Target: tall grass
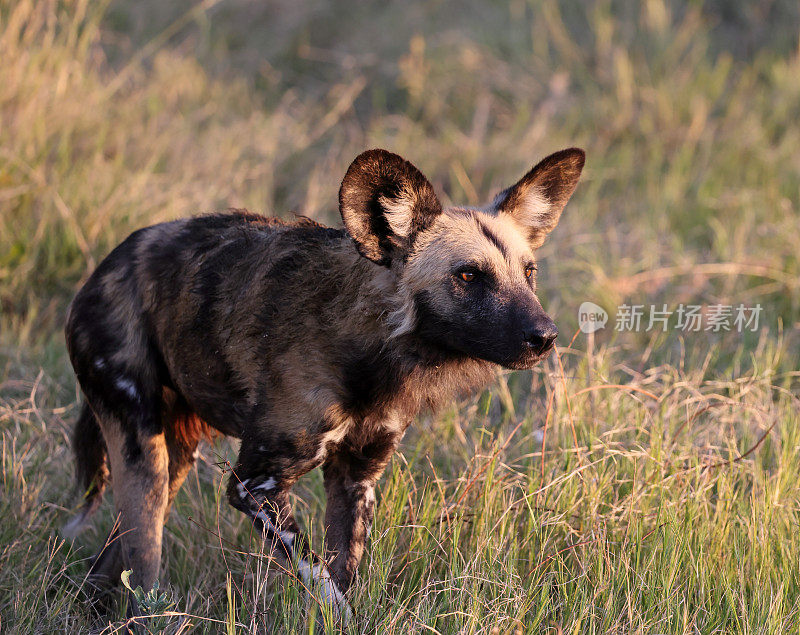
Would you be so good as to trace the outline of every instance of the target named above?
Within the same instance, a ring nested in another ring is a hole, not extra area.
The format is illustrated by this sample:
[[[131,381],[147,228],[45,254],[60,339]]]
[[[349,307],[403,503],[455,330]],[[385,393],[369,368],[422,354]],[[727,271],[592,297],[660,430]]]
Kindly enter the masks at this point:
[[[0,423],[3,494],[0,498],[0,629],[4,632],[123,631],[124,606],[100,616],[83,601],[86,560],[102,542],[114,515],[107,504],[89,534],[70,544],[57,533],[74,504],[66,439],[79,402],[60,336],[64,307],[79,283],[116,242],[140,225],[231,206],[279,215],[293,210],[336,223],[336,190],[349,161],[365,147],[383,146],[405,155],[429,175],[444,200],[478,204],[515,179],[542,155],[569,144],[587,148],[587,173],[551,240],[540,251],[540,295],[561,328],[560,355],[534,371],[500,375],[493,387],[415,425],[379,486],[377,521],[352,599],[356,617],[347,632],[795,633],[800,623],[800,491],[798,369],[800,194],[800,28],[793,4],[776,2],[681,5],[653,0],[635,6],[600,1],[573,6],[551,2],[389,6],[365,3],[247,5],[71,2],[0,2]],[[179,497],[166,531],[165,579],[169,601],[147,619],[151,628],[177,632],[295,632],[338,628],[291,576],[267,576],[275,568],[244,518],[224,503],[221,466],[235,459],[236,443],[223,441],[203,449],[203,459]],[[614,332],[613,313],[619,303],[762,304],[764,311],[757,332]],[[295,507],[320,545],[325,494],[318,473],[302,480]],[[577,306],[588,299],[611,312],[609,327],[591,339],[575,331]],[[771,28],[752,29],[754,15]]]

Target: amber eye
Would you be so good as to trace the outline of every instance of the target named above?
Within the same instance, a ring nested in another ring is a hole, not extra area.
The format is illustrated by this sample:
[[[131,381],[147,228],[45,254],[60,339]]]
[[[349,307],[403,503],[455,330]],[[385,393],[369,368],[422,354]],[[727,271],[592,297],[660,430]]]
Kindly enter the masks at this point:
[[[536,269],[536,267],[532,265],[528,265],[525,269],[525,276],[528,280],[532,277],[533,273]]]
[[[466,282],[470,282],[474,280],[475,276],[475,272],[466,271],[462,271],[459,275],[462,280]]]

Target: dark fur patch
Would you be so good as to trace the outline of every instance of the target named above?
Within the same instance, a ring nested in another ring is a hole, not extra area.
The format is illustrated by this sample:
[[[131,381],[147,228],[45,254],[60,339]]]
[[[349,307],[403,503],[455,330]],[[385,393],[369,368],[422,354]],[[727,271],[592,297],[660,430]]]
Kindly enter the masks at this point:
[[[389,430],[382,430],[362,444],[348,443],[343,449],[343,458],[348,464],[349,478],[356,482],[360,482],[375,478],[379,475],[383,467],[395,451],[399,438],[397,433]]]
[[[489,228],[476,217],[475,220],[484,235],[501,253],[506,260],[507,260],[509,256],[507,247]]]
[[[374,410],[381,411],[389,398],[397,394],[402,382],[402,374],[389,350],[376,347],[363,350],[357,342],[344,344],[340,359],[343,379],[343,405],[345,410],[359,418]]]

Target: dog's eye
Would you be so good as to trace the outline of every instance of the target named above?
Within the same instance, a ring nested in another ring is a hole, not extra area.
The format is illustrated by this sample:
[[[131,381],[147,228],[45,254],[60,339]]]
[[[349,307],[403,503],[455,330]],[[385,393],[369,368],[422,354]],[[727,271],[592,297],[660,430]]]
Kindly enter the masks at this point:
[[[459,277],[465,282],[469,282],[473,281],[475,277],[475,273],[470,271],[463,271],[459,273]]]
[[[527,265],[525,269],[525,277],[530,280],[535,270],[536,272],[536,267],[533,265]]]

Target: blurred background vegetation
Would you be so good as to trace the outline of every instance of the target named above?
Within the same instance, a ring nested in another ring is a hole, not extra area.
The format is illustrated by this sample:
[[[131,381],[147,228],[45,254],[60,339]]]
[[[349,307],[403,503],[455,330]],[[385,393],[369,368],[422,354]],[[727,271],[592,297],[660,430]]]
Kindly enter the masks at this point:
[[[35,624],[45,613],[60,627],[80,629],[85,613],[73,618],[75,591],[25,593],[56,558],[56,570],[73,579],[83,552],[49,542],[69,505],[65,437],[75,413],[77,394],[62,342],[64,308],[84,277],[130,230],[159,221],[236,206],[288,217],[293,210],[327,223],[339,224],[336,191],[349,162],[366,147],[386,147],[414,162],[432,181],[444,203],[483,204],[546,154],[573,144],[586,149],[588,166],[559,227],[541,250],[539,282],[545,308],[557,318],[565,373],[554,358],[536,372],[503,376],[492,389],[411,433],[405,461],[414,465],[413,493],[423,505],[440,492],[471,506],[473,490],[494,491],[480,457],[501,457],[525,474],[547,474],[574,484],[565,489],[566,504],[539,502],[558,516],[548,525],[541,509],[524,518],[550,528],[537,537],[526,570],[530,571],[607,520],[616,528],[626,504],[642,513],[642,534],[660,525],[650,511],[691,506],[715,523],[698,530],[697,544],[720,550],[759,535],[752,544],[780,543],[783,555],[764,556],[743,579],[735,561],[725,571],[697,564],[690,544],[671,551],[654,547],[647,557],[665,557],[682,574],[664,585],[642,582],[641,562],[609,545],[607,551],[569,552],[559,569],[563,586],[538,598],[536,623],[572,630],[662,628],[666,632],[756,627],[776,613],[775,632],[798,618],[798,469],[790,459],[795,448],[800,357],[800,5],[795,0],[391,2],[205,0],[201,2],[0,0],[0,424],[6,489],[0,551],[0,614],[13,624]],[[758,332],[617,333],[612,329],[616,307],[622,303],[747,305],[764,307]],[[769,431],[746,475],[658,487],[648,503],[636,495],[644,456],[702,471],[703,456],[737,457]],[[204,587],[173,561],[173,577],[189,609],[223,617],[208,590],[225,582],[224,568],[217,553]],[[535,623],[499,613],[469,628],[458,612],[468,610],[453,599],[453,615],[442,622],[435,611],[392,626],[469,629],[499,623],[504,629]],[[587,299],[604,306],[612,322],[591,341],[581,335],[570,345],[579,307]],[[629,410],[617,398],[593,392],[577,397],[576,390],[618,383],[658,393],[656,406],[639,404]],[[767,483],[779,482],[780,522],[773,526],[754,511]],[[535,454],[550,398],[553,447],[574,447],[570,456]],[[215,492],[201,487],[219,476],[210,465],[200,472],[194,504],[213,509]],[[604,584],[590,577],[607,557],[633,576]],[[684,614],[667,610],[670,585],[683,578]],[[454,538],[445,531],[438,540],[475,551],[479,534]],[[410,578],[406,609],[435,570]],[[481,499],[489,518],[504,516],[508,500]],[[582,474],[595,457],[595,507]],[[394,527],[403,513],[402,497],[380,524]],[[603,589],[617,590],[606,613],[595,608]],[[493,454],[519,420],[525,424],[510,445]],[[521,594],[540,593],[538,576],[526,577]],[[321,486],[312,480],[306,492],[318,512]],[[716,596],[706,585],[731,575],[727,590]],[[598,438],[620,444],[595,456]],[[662,456],[662,439],[670,429],[677,440]],[[412,569],[384,553],[389,570]],[[386,490],[394,492],[406,476],[391,475]],[[182,543],[192,560],[200,547]]]
[[[113,2],[102,10],[87,2],[48,3],[4,2],[0,79],[0,298],[6,343],[41,341],[60,329],[65,301],[94,264],[131,230],[147,223],[235,206],[284,217],[291,209],[337,224],[337,186],[350,160],[365,147],[386,147],[419,164],[445,200],[480,205],[547,153],[571,144],[587,149],[587,175],[556,235],[543,253],[547,268],[541,277],[550,303],[573,322],[578,299],[594,299],[608,309],[638,292],[657,304],[659,291],[668,286],[670,305],[693,295],[707,302],[767,300],[769,325],[795,326],[799,295],[779,272],[797,280],[798,194],[800,187],[800,93],[798,57],[798,3],[791,1],[666,3],[662,0],[560,4],[549,2],[429,2],[389,6],[379,2]],[[741,270],[716,281],[675,274],[650,280],[647,287],[626,287],[624,278],[644,271],[706,262],[736,262]],[[773,269],[772,276],[747,276],[761,267]]]

